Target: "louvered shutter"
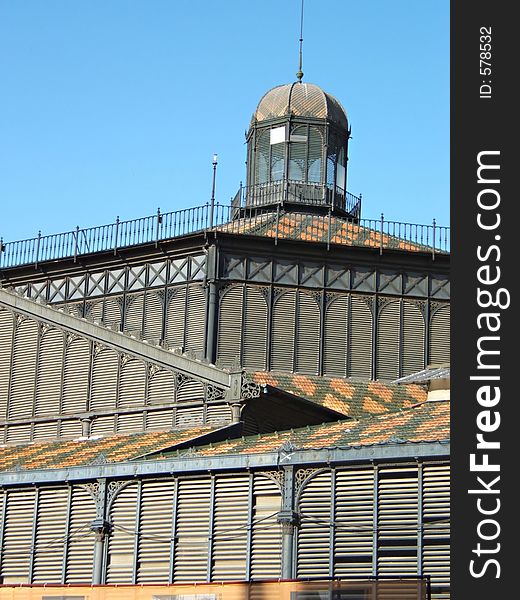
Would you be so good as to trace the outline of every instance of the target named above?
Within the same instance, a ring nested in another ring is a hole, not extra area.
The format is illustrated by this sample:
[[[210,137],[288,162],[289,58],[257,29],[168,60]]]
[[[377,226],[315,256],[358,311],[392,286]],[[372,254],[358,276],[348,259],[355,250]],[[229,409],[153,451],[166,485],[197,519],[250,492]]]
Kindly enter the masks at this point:
[[[271,370],[289,371],[293,371],[293,361],[295,337],[295,310],[296,294],[293,290],[282,294],[275,300],[273,308],[271,342]]]
[[[142,361],[135,359],[125,358],[121,365],[120,383],[119,392],[119,400],[118,405],[122,407],[142,406],[145,402],[146,366]]]
[[[3,365],[0,369],[0,420],[6,419],[8,402],[11,357],[14,340],[13,341],[14,325],[14,315],[8,311],[0,309],[0,365]]]
[[[213,535],[213,550],[211,579],[215,581],[246,580],[246,567],[248,528],[249,476],[236,474],[232,476],[216,478],[215,491]]]
[[[116,400],[117,384],[119,365],[119,355],[114,351],[108,348],[104,348],[96,351],[93,360],[92,384],[91,388],[90,409],[94,411],[109,410],[114,410],[116,405]]]
[[[9,419],[24,419],[32,417],[35,388],[35,377],[39,330],[37,322],[31,319],[26,319],[18,323],[15,332],[14,354],[12,364],[11,386],[8,413]]]
[[[122,298],[118,297],[106,297],[104,303],[103,324],[106,326],[118,331],[121,329],[122,319],[122,315],[121,306]]]
[[[143,332],[144,304],[144,292],[137,292],[139,293],[130,294],[126,296],[125,317],[125,321],[124,330],[130,334],[132,334],[141,339]]]
[[[145,302],[144,325],[144,329],[143,338],[156,345],[160,343],[163,337],[164,305],[164,293],[161,291],[157,292],[147,292]]]
[[[400,336],[400,301],[392,301],[380,306],[379,310],[377,326],[376,367],[376,379],[393,380],[399,377],[399,358]]]
[[[225,422],[231,422],[231,410],[228,404],[219,404],[217,405],[208,405],[206,409],[206,417],[205,422],[208,424],[213,424]]]
[[[205,290],[200,286],[196,285],[192,285],[188,287],[186,330],[186,349],[194,352],[197,356],[202,357],[205,343],[204,336],[205,332],[206,310],[206,305]]]
[[[126,414],[118,415],[116,423],[116,427],[117,433],[123,433],[140,432],[144,430],[144,415],[141,411],[140,413]]]
[[[418,500],[418,470],[416,465],[399,467],[383,467],[379,468],[378,491],[378,575],[394,576],[405,575],[413,575],[417,573]]]
[[[196,380],[187,379],[181,383],[177,389],[176,394],[176,402],[192,402],[196,401],[203,402],[204,398],[204,387],[202,383]]]
[[[96,516],[95,504],[90,494],[83,488],[75,485],[72,490],[70,518],[66,565],[65,583],[72,584],[92,584],[93,555],[94,551],[94,533],[90,531],[90,525]]]
[[[310,127],[309,130],[308,155],[308,165],[307,178],[308,182],[321,183],[323,166],[322,153],[323,143],[321,131],[314,127]]]
[[[429,364],[438,364],[445,363],[450,361],[450,307],[447,305],[438,308],[432,312],[430,323],[430,337]]]
[[[151,481],[143,483],[141,495],[141,504],[139,530],[137,577],[137,583],[165,583],[169,581],[171,549],[173,545],[173,510],[175,491],[175,481]]]
[[[281,526],[277,522],[277,514],[281,509],[281,496],[280,489],[274,481],[261,475],[254,475],[253,517],[251,551],[251,579],[275,579],[281,577]]]
[[[33,531],[34,514],[36,494],[34,489],[10,490],[6,496],[6,504],[3,543],[1,554],[1,575],[3,584],[16,583],[29,583],[29,573]]]
[[[295,181],[304,181],[305,179],[307,154],[307,126],[296,126],[292,128],[289,146],[289,179]]]
[[[36,532],[32,583],[61,583],[62,577],[65,541],[67,533],[67,512],[69,493],[67,488],[63,487],[58,489],[43,488],[39,490],[38,498]]]
[[[109,435],[114,433],[115,427],[115,418],[112,414],[111,416],[98,417],[93,420],[91,427],[91,436],[104,435]]]
[[[306,484],[302,492],[300,500],[301,525],[298,532],[297,551],[297,577],[329,577],[330,535],[331,509],[331,475],[329,471],[315,476]]]
[[[336,475],[335,496],[335,521],[336,525],[334,536],[334,577],[368,577],[372,575],[374,517],[374,468],[362,469],[339,470]]]
[[[403,306],[403,339],[402,358],[403,362],[401,375],[403,376],[419,372],[425,367],[424,355],[425,323],[423,315],[419,307],[405,300]]]
[[[173,426],[173,412],[170,408],[169,410],[151,411],[146,414],[145,428],[147,431],[170,430]]]
[[[76,438],[82,435],[82,427],[81,422],[77,419],[72,419],[70,420],[62,421],[60,425],[60,437],[65,438]]]
[[[241,285],[231,287],[224,292],[220,299],[218,325],[217,348],[217,358],[222,366],[227,367],[232,366],[237,358],[240,364],[241,355],[242,335],[242,315],[244,299],[244,287]]]
[[[64,336],[62,331],[55,329],[49,329],[41,335],[40,342],[39,357],[37,367],[37,376],[35,406],[35,416],[60,413],[60,403],[64,349]]]
[[[185,327],[186,305],[186,286],[182,286],[175,288],[168,289],[169,301],[167,306],[166,323],[166,340],[168,348],[179,348],[184,349],[185,345]]]
[[[255,153],[255,184],[260,184],[268,182],[268,170],[270,150],[270,131],[265,130],[265,131],[257,133]]]
[[[348,311],[348,296],[342,296],[333,299],[327,306],[325,314],[324,351],[324,375],[346,377],[347,353]]]
[[[266,366],[267,338],[267,332],[268,310],[266,300],[260,291],[251,286],[247,286],[246,290],[243,339],[243,348],[242,363],[245,368],[257,370],[264,370]]]
[[[320,337],[320,308],[317,302],[311,295],[302,292],[298,292],[298,301],[296,327],[296,353],[295,357],[296,361],[295,368],[296,372],[312,374],[317,374],[319,367]]]
[[[103,320],[103,300],[97,300],[93,301],[86,301],[86,315],[89,320],[102,324]]]
[[[366,300],[352,294],[351,301],[350,324],[351,328],[350,346],[348,356],[348,375],[351,377],[360,377],[371,378],[372,348],[372,335],[373,329],[372,316],[372,312]]]
[[[35,423],[33,426],[33,441],[37,441],[50,440],[57,438],[57,421],[47,423]]]
[[[450,466],[446,464],[424,464],[423,469],[423,542],[422,563],[423,573],[432,577],[432,598],[449,599],[450,567]]]
[[[156,404],[173,403],[174,399],[174,377],[171,371],[161,369],[154,373],[149,380],[148,387],[148,404]]]
[[[199,479],[183,479],[178,481],[177,518],[176,523],[176,541],[174,557],[174,583],[206,581],[208,572],[208,560],[210,512],[210,498],[211,482],[210,478]]]
[[[16,444],[29,442],[31,439],[31,424],[24,425],[12,426],[7,427],[7,442],[10,443]]]
[[[84,339],[78,338],[76,339],[69,339],[66,346],[65,354],[64,375],[61,412],[64,414],[77,413],[85,411],[87,407],[90,358],[90,343]]]
[[[204,423],[204,406],[195,407],[189,406],[191,407],[180,407],[176,408],[175,413],[175,427],[194,427],[200,425]]]
[[[106,584],[134,583],[133,578],[136,533],[137,527],[137,497],[139,488],[137,484],[131,484],[121,490],[113,501],[110,511],[110,520],[113,526],[108,541],[108,555]]]

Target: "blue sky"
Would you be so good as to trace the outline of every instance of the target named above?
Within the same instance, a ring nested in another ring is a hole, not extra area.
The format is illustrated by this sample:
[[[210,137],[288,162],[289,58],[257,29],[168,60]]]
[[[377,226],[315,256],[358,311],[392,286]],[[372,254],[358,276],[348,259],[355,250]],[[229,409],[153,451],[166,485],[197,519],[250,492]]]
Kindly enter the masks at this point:
[[[0,236],[9,241],[34,236],[39,229],[46,234],[112,222],[117,215],[126,219],[203,204],[211,197],[212,153],[218,152],[217,201],[228,203],[245,177],[244,133],[260,97],[271,87],[294,80],[298,65],[299,0],[221,0],[217,2],[206,0],[0,0]],[[305,1],[303,81],[316,83],[338,98],[346,109],[353,130],[349,151],[348,189],[363,196],[363,216],[411,222],[449,224],[449,0],[364,0]]]

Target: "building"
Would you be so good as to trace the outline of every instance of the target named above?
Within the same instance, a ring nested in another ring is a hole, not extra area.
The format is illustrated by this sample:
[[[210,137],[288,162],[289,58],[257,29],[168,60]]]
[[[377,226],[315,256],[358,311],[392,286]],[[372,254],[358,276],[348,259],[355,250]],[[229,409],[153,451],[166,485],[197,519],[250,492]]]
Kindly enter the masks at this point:
[[[344,108],[333,96],[300,79],[295,83],[272,88],[259,102],[247,135],[247,180],[230,207],[214,204],[91,229],[5,244],[1,251],[0,328],[0,427],[3,443],[0,456],[0,575],[2,584],[154,584],[326,577],[430,577],[434,599],[449,595],[449,395],[437,392],[429,397],[423,383],[435,376],[427,367],[449,362],[449,233],[446,228],[361,219],[361,199],[346,191],[349,126]]]

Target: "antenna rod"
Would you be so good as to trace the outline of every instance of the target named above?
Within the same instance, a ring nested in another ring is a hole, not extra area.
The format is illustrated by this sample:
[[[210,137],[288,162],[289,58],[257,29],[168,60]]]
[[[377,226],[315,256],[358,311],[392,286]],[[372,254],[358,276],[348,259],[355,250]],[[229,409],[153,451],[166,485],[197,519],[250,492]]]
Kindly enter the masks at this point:
[[[214,216],[215,200],[215,192],[216,176],[216,172],[218,161],[218,155],[214,153],[212,163],[213,167],[212,190],[210,207],[209,224],[210,229],[214,228],[213,227]]]
[[[301,82],[304,74],[302,70],[302,56],[303,34],[303,30],[304,8],[304,0],[301,0],[301,14],[300,27],[299,50],[299,69],[296,75],[299,82]]]

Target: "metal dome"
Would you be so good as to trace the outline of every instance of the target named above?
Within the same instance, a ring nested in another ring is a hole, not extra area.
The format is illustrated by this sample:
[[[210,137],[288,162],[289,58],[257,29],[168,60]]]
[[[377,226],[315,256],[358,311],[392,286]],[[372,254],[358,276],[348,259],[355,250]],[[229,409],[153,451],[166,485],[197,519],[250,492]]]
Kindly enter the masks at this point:
[[[295,83],[282,85],[271,89],[262,97],[252,118],[252,123],[265,121],[290,115],[323,119],[327,119],[348,132],[348,126],[347,117],[345,111],[338,100],[331,95],[323,91],[319,86],[310,83],[296,82]]]

